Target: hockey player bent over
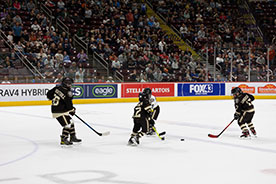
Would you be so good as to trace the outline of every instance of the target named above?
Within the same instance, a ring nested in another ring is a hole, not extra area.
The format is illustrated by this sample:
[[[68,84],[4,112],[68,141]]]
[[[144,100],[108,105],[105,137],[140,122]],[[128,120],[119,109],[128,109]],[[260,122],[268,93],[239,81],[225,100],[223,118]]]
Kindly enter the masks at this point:
[[[148,132],[149,128],[149,123],[148,118],[152,110],[151,104],[149,102],[149,95],[145,93],[139,93],[139,103],[135,106],[134,111],[134,113],[132,117],[134,122],[133,132],[128,142],[129,145],[137,145],[139,144],[139,140],[142,136]],[[141,131],[139,130],[142,129]]]
[[[148,131],[147,135],[153,135],[155,133],[153,129],[154,125],[155,125],[155,121],[157,120],[160,110],[160,108],[158,104],[157,103],[155,96],[152,95],[152,92],[150,88],[145,88],[143,91],[143,93],[145,93],[149,95],[149,101],[153,109],[153,112],[149,118],[149,133]]]
[[[242,135],[239,137],[244,138],[250,137],[249,131],[247,128],[247,126],[250,130],[252,134],[256,136],[256,132],[252,122],[251,122],[253,118],[255,111],[252,102],[255,99],[253,95],[247,93],[243,93],[241,89],[238,87],[236,87],[231,90],[231,94],[233,95],[235,104],[236,111],[234,115],[234,119],[238,120],[238,123],[242,131]]]
[[[67,77],[62,80],[61,85],[58,85],[49,91],[47,93],[47,98],[52,101],[51,109],[53,117],[57,119],[57,120],[63,128],[62,131],[61,140],[60,144],[63,145],[72,145],[74,141],[75,142],[81,142],[81,139],[77,139],[75,131],[74,123],[70,115],[74,115],[76,110],[72,103],[73,95],[71,89],[73,81],[71,78]],[[70,136],[70,140],[68,140],[69,134]]]

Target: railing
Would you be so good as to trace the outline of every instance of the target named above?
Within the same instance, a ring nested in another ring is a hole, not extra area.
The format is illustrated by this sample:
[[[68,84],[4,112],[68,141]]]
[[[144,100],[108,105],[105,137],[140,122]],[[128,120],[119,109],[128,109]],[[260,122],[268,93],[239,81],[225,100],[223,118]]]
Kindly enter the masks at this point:
[[[69,38],[70,36],[69,27],[65,25],[61,19],[59,18],[57,18],[56,21],[56,27],[61,30],[65,32],[66,33]]]
[[[41,11],[43,11],[49,19],[49,20],[52,24],[53,19],[53,15],[51,10],[42,3],[40,1],[40,7]]]
[[[20,60],[25,66],[34,76],[38,74],[40,77],[45,78],[45,76],[38,71],[36,67],[32,65],[32,64],[25,56],[22,52],[17,50],[15,53]],[[5,33],[1,30],[0,31],[0,36],[3,41],[4,39],[4,42],[8,45],[10,49],[14,49],[14,44],[9,42],[7,37]]]
[[[88,47],[88,43],[85,42],[79,37],[75,34],[73,38],[74,47],[75,46],[77,46],[84,50],[87,55],[89,54],[88,51],[89,51]]]
[[[184,40],[187,45],[194,50],[196,49],[192,46],[192,42],[191,41],[187,39],[183,39],[182,35],[181,34],[178,29],[177,29],[172,25],[168,26],[176,33],[177,33],[180,38],[180,39]],[[210,59],[202,54],[206,54],[204,53],[198,53],[197,51],[197,53],[200,57],[200,62],[204,63],[204,62],[209,60]],[[155,11],[156,15],[157,14],[167,25],[168,23],[164,17],[158,12]],[[151,3],[147,0],[146,1],[147,5],[151,7],[154,11],[154,9]],[[209,71],[214,73],[213,74],[214,76],[216,72],[219,72],[219,69],[218,71],[214,65],[214,71]],[[211,65],[210,63],[208,64],[207,62],[207,65]],[[207,71],[208,73],[208,68]]]
[[[173,29],[173,31],[177,33],[180,38],[183,39],[179,31],[180,30],[178,30],[172,25],[168,26]],[[193,49],[194,49],[190,40],[186,39],[184,40],[189,47]],[[164,17],[158,12],[155,12],[164,22],[168,24],[168,23]],[[149,5],[153,10],[153,7],[151,3],[147,0],[146,1],[148,6]]]
[[[263,34],[261,30],[258,25],[257,26],[256,20],[252,13],[251,14],[250,8],[246,0],[243,1],[246,9],[248,13],[248,15],[249,13],[251,18],[254,22],[256,27],[257,32],[262,39],[263,39]]]

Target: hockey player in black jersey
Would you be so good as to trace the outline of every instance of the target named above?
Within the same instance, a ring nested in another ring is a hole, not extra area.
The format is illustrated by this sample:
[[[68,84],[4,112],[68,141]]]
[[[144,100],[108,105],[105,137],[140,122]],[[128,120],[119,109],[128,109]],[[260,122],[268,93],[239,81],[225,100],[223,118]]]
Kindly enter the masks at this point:
[[[152,107],[153,111],[151,114],[151,116],[149,118],[149,127],[150,125],[149,132],[148,131],[147,135],[153,135],[155,133],[153,129],[153,128],[160,112],[160,108],[158,104],[157,103],[155,96],[152,95],[152,90],[149,88],[145,88],[143,91],[143,93],[145,93],[149,95],[149,101]]]
[[[134,122],[133,132],[132,133],[130,138],[128,142],[129,145],[135,145],[139,144],[139,139],[146,134],[149,130],[149,123],[148,119],[152,112],[152,107],[149,101],[149,95],[145,93],[139,93],[139,101],[137,105],[136,105],[134,109],[134,113],[132,117]]]
[[[74,123],[70,115],[72,116],[74,115],[76,110],[72,103],[73,95],[71,89],[73,81],[70,77],[66,77],[62,79],[61,85],[56,86],[47,92],[47,98],[52,101],[51,110],[53,117],[57,119],[57,120],[63,128],[62,130],[61,141],[60,145],[72,145],[74,141],[75,142],[81,142],[81,139],[77,139],[75,131]],[[68,140],[69,136],[70,134],[70,139]]]
[[[255,111],[252,102],[255,99],[253,95],[247,93],[243,93],[241,89],[238,87],[236,87],[231,90],[231,94],[232,94],[234,98],[235,106],[236,111],[234,115],[234,119],[236,119],[242,131],[242,135],[239,137],[244,138],[246,138],[250,136],[248,128],[249,128],[252,134],[256,136],[256,132],[253,124],[252,121]]]

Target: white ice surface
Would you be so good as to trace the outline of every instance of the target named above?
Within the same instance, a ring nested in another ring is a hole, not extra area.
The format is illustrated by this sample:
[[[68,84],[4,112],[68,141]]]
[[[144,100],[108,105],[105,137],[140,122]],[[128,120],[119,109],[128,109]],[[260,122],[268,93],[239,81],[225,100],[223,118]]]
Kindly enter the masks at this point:
[[[276,100],[258,100],[254,101],[256,112],[253,122],[259,136],[250,140],[241,140],[238,136],[242,133],[235,121],[218,139],[208,138],[208,133],[219,134],[223,129],[233,118],[234,108],[232,99],[224,101],[196,101],[174,102],[159,102],[161,110],[156,126],[159,132],[166,131],[166,140],[162,141],[156,137],[143,137],[138,147],[127,146],[127,142],[131,133],[133,122],[131,118],[135,103],[76,105],[78,115],[99,132],[111,131],[111,135],[104,137],[99,136],[74,117],[77,136],[83,140],[82,144],[67,148],[61,148],[59,144],[61,131],[61,127],[56,120],[51,118],[50,106],[4,107],[0,107],[0,184],[84,184],[88,183],[99,184],[238,184],[276,184]],[[186,141],[179,141],[182,137]]]

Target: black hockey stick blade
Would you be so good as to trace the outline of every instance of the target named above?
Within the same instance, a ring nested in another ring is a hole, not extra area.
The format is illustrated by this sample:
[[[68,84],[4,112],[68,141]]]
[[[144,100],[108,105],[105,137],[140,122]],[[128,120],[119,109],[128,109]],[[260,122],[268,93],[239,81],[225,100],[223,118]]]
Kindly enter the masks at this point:
[[[159,133],[160,136],[162,136],[166,134],[166,131]]]
[[[218,135],[208,134],[208,137],[213,138],[218,138],[228,127],[232,124],[235,119],[233,119],[220,133]]]
[[[101,136],[106,136],[110,134],[109,130],[108,132],[101,133],[97,131],[93,128],[87,123],[83,120],[77,115],[75,114],[76,117],[86,125],[98,135]]]

